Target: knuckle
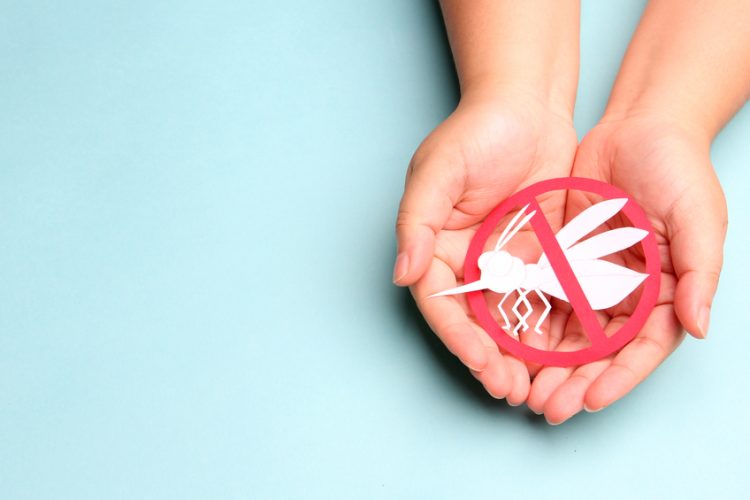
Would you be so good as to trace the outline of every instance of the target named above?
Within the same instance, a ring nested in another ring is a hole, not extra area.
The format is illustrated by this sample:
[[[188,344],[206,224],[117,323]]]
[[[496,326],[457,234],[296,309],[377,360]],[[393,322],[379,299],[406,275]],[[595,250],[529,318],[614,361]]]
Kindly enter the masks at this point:
[[[396,222],[395,226],[397,231],[410,227],[415,225],[413,213],[406,209],[400,209],[397,215]]]
[[[420,163],[420,161],[418,158],[416,152],[415,155],[410,159],[407,170],[407,178],[414,174]]]
[[[442,334],[449,340],[454,340],[459,342],[463,340],[467,335],[471,335],[471,330],[467,329],[467,324],[460,322],[454,322],[443,326],[440,329]]]
[[[586,374],[579,372],[574,372],[569,378],[569,380],[577,380],[575,379],[581,380],[587,384],[591,384],[594,380]]]
[[[720,270],[708,270],[703,272],[703,274],[707,279],[710,282],[715,285],[717,285],[720,279]]]
[[[424,170],[427,165],[432,164],[429,160],[430,155],[422,151],[422,147],[415,152],[410,161],[407,170],[407,177],[411,177],[418,172]]]
[[[719,221],[722,234],[723,235],[725,236],[729,225],[728,210],[726,209],[726,205],[725,203],[721,212]]]
[[[662,344],[653,339],[649,337],[637,337],[631,342],[636,346],[647,349],[655,351],[660,359],[666,358],[668,356],[669,352]]]
[[[395,227],[397,234],[401,235],[418,230],[425,234],[430,234],[435,237],[438,229],[434,227],[426,221],[422,220],[419,215],[406,208],[401,208],[398,213],[396,219]]]
[[[615,361],[611,368],[618,370],[622,373],[626,375],[630,380],[630,384],[635,385],[640,381],[641,377],[639,377],[633,369],[633,368],[628,365],[624,363]]]

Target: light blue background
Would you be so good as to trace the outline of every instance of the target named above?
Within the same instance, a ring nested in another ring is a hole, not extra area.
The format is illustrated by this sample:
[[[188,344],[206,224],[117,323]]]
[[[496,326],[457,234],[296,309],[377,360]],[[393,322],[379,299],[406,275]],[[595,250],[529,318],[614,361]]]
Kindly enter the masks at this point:
[[[739,498],[750,485],[747,472],[750,340],[744,319],[750,267],[742,264],[749,247],[750,110],[742,111],[716,141],[712,154],[728,197],[731,217],[724,272],[708,342],[687,341],[650,379],[622,401],[598,415],[582,415],[555,429],[525,410],[492,400],[428,332],[405,293],[389,284],[395,245],[392,227],[406,164],[421,138],[453,109],[458,94],[438,9],[431,1],[125,1],[113,2],[2,1],[0,11],[0,497],[85,499],[216,498],[561,498],[588,497]],[[581,85],[576,124],[581,135],[598,119],[643,1],[586,1],[583,9]]]

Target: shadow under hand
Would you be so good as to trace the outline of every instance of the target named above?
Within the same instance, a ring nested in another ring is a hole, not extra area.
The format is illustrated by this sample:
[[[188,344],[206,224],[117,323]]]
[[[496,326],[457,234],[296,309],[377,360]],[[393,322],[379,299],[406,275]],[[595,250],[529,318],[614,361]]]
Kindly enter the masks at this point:
[[[489,395],[479,381],[474,378],[468,370],[442,343],[432,331],[416,306],[408,290],[400,289],[392,293],[396,303],[394,308],[401,317],[404,323],[413,325],[408,331],[413,332],[422,344],[429,352],[445,382],[447,390],[463,395],[468,400],[484,411],[505,416],[514,415],[520,419],[547,427],[544,418],[531,412],[523,405],[519,407],[511,407],[503,400],[498,400]]]

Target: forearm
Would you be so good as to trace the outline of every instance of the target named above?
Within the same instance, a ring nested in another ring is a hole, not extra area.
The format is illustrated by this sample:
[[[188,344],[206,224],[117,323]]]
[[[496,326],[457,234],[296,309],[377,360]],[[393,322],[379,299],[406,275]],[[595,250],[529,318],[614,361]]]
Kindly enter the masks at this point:
[[[605,120],[656,112],[701,135],[710,141],[750,96],[750,0],[650,0],[626,54],[605,114]]]
[[[462,95],[490,92],[500,89],[510,89],[531,93],[543,100],[558,112],[571,116],[574,107],[578,76],[579,44],[579,0],[442,0],[441,4],[461,86]]]

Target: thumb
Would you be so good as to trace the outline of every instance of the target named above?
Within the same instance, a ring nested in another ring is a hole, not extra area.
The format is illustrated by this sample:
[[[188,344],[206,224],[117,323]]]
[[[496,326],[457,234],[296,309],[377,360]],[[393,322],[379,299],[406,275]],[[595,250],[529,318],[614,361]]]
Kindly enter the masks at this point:
[[[673,213],[668,222],[672,262],[678,280],[674,299],[675,313],[685,329],[696,338],[705,338],[708,332],[711,305],[717,288],[723,259],[723,247],[727,224],[727,214],[726,203],[718,180],[714,177],[708,181],[694,183],[692,189],[675,205]]]
[[[441,230],[448,219],[453,208],[452,193],[461,190],[461,186],[454,181],[454,177],[446,166],[427,161],[418,165],[412,162],[407,175],[405,191],[400,204],[396,226],[398,245],[398,251],[394,269],[393,280],[396,285],[407,286],[414,284],[426,271],[434,254],[435,240],[436,234]]]

